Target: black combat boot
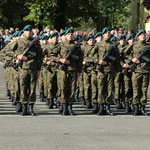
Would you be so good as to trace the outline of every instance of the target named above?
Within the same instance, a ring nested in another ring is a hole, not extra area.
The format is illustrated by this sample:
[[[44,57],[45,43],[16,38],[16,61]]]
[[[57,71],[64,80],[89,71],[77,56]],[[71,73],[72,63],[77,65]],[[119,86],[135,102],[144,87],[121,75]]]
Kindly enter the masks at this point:
[[[126,111],[124,112],[128,113],[133,111],[132,110],[130,106],[129,102],[126,102]]]
[[[63,104],[63,110],[62,115],[65,116],[69,114],[68,111],[68,105],[67,104]]]
[[[148,115],[145,110],[145,105],[141,105],[141,115],[143,115],[147,116]]]
[[[73,110],[72,109],[72,105],[71,103],[68,107],[68,109],[69,115],[73,116],[74,114]]]
[[[6,96],[9,97],[10,95],[10,90],[7,90],[6,92]]]
[[[98,117],[100,115],[106,115],[106,113],[105,109],[104,104],[100,104],[99,107],[99,112],[97,113]]]
[[[82,105],[86,105],[85,99],[84,96],[82,96],[78,99],[80,99]]]
[[[86,108],[88,109],[93,108],[90,100],[86,100]]]
[[[44,102],[44,92],[41,92],[40,95],[40,101],[43,102]]]
[[[106,114],[109,115],[113,116],[113,114],[110,110],[110,104],[107,104],[106,107]]]
[[[29,115],[35,116],[36,115],[33,109],[34,108],[34,104],[29,104]]]
[[[133,115],[136,116],[140,115],[139,108],[139,104],[134,104],[134,110]]]
[[[22,105],[19,101],[16,106],[16,112],[22,112]]]
[[[122,104],[122,108],[125,109],[126,107],[125,101],[123,99],[121,103]]]
[[[62,113],[63,111],[63,105],[64,104],[60,103],[59,108],[59,113]]]
[[[75,97],[75,102],[79,102],[79,93],[77,93],[73,96]]]
[[[99,112],[98,103],[94,103],[93,106],[94,108],[93,113],[96,114]]]
[[[118,109],[122,109],[122,106],[119,99],[114,100],[116,101],[117,110]]]
[[[27,110],[28,108],[28,104],[23,104],[22,113],[21,111],[21,116],[29,115],[28,114]]]
[[[50,103],[50,99],[48,97],[46,100],[46,104],[48,107],[46,108],[51,109],[49,107]]]
[[[54,101],[54,100],[55,99],[51,98],[49,99],[48,100],[48,109],[53,109]]]

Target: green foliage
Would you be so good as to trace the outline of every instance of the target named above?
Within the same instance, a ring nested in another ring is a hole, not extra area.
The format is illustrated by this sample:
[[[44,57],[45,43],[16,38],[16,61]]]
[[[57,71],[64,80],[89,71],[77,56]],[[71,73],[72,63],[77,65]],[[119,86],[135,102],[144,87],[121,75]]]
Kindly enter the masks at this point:
[[[124,22],[117,20],[125,20],[129,17],[130,13],[129,14],[128,6],[130,2],[130,0],[41,0],[28,0],[24,1],[18,0],[3,0],[0,4],[0,20],[0,26],[6,26],[10,25],[8,22],[13,23],[14,27],[17,23],[27,21],[33,21],[37,27],[39,24],[43,24],[43,28],[44,27],[48,25],[53,26],[64,27],[62,26],[69,27],[83,28],[83,26],[86,28],[90,27],[91,28],[96,25],[98,20],[99,20],[100,15],[104,18],[108,18],[108,24],[112,26],[115,25],[119,25]],[[42,16],[38,14],[42,11]]]
[[[147,10],[150,10],[150,0],[143,0],[142,4],[145,8],[146,7]]]

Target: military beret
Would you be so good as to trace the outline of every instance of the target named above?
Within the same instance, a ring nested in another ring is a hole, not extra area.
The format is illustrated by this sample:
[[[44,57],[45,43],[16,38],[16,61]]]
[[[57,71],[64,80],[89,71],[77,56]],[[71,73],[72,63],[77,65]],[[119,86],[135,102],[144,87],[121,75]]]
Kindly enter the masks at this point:
[[[95,38],[99,37],[97,36],[102,36],[102,32],[99,32],[95,34],[94,37]]]
[[[15,31],[17,32],[13,33],[12,37],[17,37],[19,33],[19,31]]]
[[[50,39],[51,38],[55,36],[58,36],[58,32],[54,32],[50,35]]]
[[[67,35],[69,33],[74,33],[74,30],[71,28],[70,28],[66,30],[65,35]]]
[[[60,35],[61,36],[63,36],[65,34],[66,30],[65,30],[61,32]]]
[[[21,36],[23,34],[23,30],[20,30],[18,34],[18,36]]]
[[[86,36],[84,40],[87,41],[92,38],[94,39],[94,36],[92,35],[88,35],[90,36]]]
[[[28,30],[32,30],[32,25],[26,25],[23,29],[23,31]]]
[[[118,41],[118,38],[114,36],[110,38],[110,42],[114,42]]]
[[[126,40],[128,41],[129,40],[136,37],[135,36],[132,32],[129,36],[127,36]]]
[[[107,31],[111,31],[111,28],[109,27],[105,27],[104,29],[103,27],[102,34],[103,34],[107,32]]]
[[[126,39],[126,36],[124,35],[122,35],[118,37],[118,39],[119,41],[123,39]]]
[[[138,31],[137,36],[141,35],[142,33],[146,33],[145,29],[142,29]]]
[[[40,40],[44,40],[48,39],[48,35],[42,35],[40,38]]]

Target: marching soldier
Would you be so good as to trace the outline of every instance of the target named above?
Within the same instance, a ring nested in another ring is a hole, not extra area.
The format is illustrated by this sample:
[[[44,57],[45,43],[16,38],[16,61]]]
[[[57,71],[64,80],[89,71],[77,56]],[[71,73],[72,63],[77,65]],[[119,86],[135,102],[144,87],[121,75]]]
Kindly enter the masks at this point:
[[[102,31],[103,39],[99,44],[98,57],[99,61],[98,62],[98,95],[99,113],[98,111],[97,115],[103,115],[105,114],[112,115],[114,114],[110,111],[110,104],[112,104],[113,95],[114,91],[114,81],[116,73],[120,69],[119,60],[119,56],[118,51],[116,46],[110,42],[110,38],[111,36],[110,31],[112,30],[108,27],[105,27]],[[106,106],[106,111],[105,108],[105,104]],[[106,55],[107,53],[107,57]]]
[[[60,49],[60,44],[58,42],[58,32],[53,32],[50,37],[52,41],[52,43],[47,45],[45,52],[44,60],[45,62],[45,69],[48,70],[47,75],[47,79],[46,77],[48,91],[47,100],[47,104],[49,109],[52,109],[54,104],[54,98],[56,98],[57,88],[57,75],[56,73],[58,61],[59,60],[58,56]]]
[[[146,110],[145,112],[145,107],[147,103],[147,94],[149,83],[150,62],[150,52],[148,45],[145,40],[146,40],[146,31],[143,29],[141,29],[137,34],[137,39],[138,39],[137,43],[134,44],[132,49],[131,54],[129,58],[129,60],[136,64],[136,68],[135,69],[133,73],[132,71],[132,76],[133,94],[133,100],[132,102],[134,106],[134,111],[133,115],[138,115],[142,114],[143,115],[147,115]],[[144,51],[146,47],[148,48],[145,52],[141,58],[138,58],[139,55]],[[123,66],[126,68],[129,68],[131,64],[127,63]],[[141,111],[140,109],[141,106]]]
[[[57,79],[60,84],[59,83],[60,93],[61,91],[60,95],[59,100],[60,98],[60,103],[61,103],[63,107],[63,111],[62,115],[69,115],[67,114],[73,115],[72,105],[74,102],[74,95],[76,87],[77,77],[78,79],[80,72],[81,74],[82,66],[82,56],[80,46],[75,44],[73,40],[73,34],[74,30],[70,28],[65,32],[66,37],[66,41],[61,44],[61,49],[59,55],[59,60],[60,64],[59,69],[57,73]],[[68,58],[66,57],[71,51],[71,53],[68,57]]]
[[[23,30],[24,32],[24,37],[19,39],[18,42],[18,46],[16,51],[15,52],[15,56],[13,57],[17,58],[16,64],[18,64],[19,62],[20,68],[20,88],[21,86],[20,100],[23,106],[23,109],[21,113],[22,116],[27,115],[28,115],[28,104],[29,106],[29,114],[34,116],[35,115],[34,110],[33,110],[36,99],[36,82],[39,76],[40,70],[41,70],[42,58],[42,51],[40,45],[38,41],[34,42],[33,44],[28,50],[26,55],[23,55],[24,52],[33,39],[32,38],[33,33],[32,32],[32,25],[26,25]]]
[[[86,37],[87,45],[85,46],[84,47],[83,65],[83,72],[84,92],[84,96],[86,103],[86,108],[92,108],[92,102],[94,106],[94,110],[93,113],[97,113],[98,111],[97,94],[97,79],[96,64],[98,60],[97,57],[98,50],[98,46],[94,44],[94,36],[90,35]]]

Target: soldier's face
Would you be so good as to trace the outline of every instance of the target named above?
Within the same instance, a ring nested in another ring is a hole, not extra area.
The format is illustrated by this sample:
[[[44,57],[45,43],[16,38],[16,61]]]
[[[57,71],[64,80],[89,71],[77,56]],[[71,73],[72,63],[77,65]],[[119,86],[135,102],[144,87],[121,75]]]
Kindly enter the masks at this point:
[[[58,41],[58,36],[54,36],[53,38],[52,36],[52,42],[55,43]]]
[[[106,40],[110,38],[111,35],[110,31],[107,31],[107,32],[103,34],[103,38]]]
[[[33,34],[32,30],[26,30],[25,29],[24,34],[26,37],[31,37]]]
[[[94,43],[94,39],[92,38],[87,41],[87,42],[89,45],[93,45]]]
[[[66,35],[66,39],[70,41],[71,40],[73,39],[73,33],[69,33]]]
[[[147,34],[143,33],[139,35],[138,38],[140,41],[144,41],[146,39],[146,35]]]
[[[128,41],[129,44],[133,44],[134,40],[133,38],[129,40]]]
[[[125,45],[125,39],[122,39],[119,41],[120,45]]]
[[[102,36],[98,36],[96,39],[97,42],[100,42],[102,40]]]

